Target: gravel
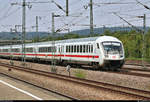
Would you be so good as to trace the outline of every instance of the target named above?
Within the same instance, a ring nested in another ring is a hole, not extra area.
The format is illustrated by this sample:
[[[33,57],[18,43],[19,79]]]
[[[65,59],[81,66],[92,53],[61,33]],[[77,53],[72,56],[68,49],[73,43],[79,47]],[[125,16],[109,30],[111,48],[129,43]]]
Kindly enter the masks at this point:
[[[54,79],[50,77],[47,77],[31,73],[27,73],[23,71],[13,69],[12,71],[8,71],[6,68],[2,67],[0,69],[1,73],[2,72],[12,76],[29,82],[37,85],[37,84],[42,87],[45,88],[62,93],[63,94],[64,94],[78,98],[82,100],[134,100],[137,98],[131,97],[130,97],[123,95],[119,93],[115,93],[108,91],[103,90],[91,87],[87,87],[87,86],[75,83],[71,83],[67,81],[62,80]]]
[[[137,88],[138,89],[150,91],[150,79],[148,78],[141,77],[128,75],[123,75],[111,73],[104,72],[100,71],[88,70],[83,69],[71,68],[70,70],[71,76],[76,76],[75,73],[75,72],[79,71],[83,73],[81,74],[84,74],[85,78],[91,80],[99,81],[103,82],[110,83],[118,85],[123,86],[134,88]],[[51,71],[51,67],[50,65],[46,65],[34,63],[27,62],[27,66],[31,68],[45,71],[49,71],[49,72]],[[65,75],[69,75],[69,74],[66,69],[65,67],[60,66],[56,66],[57,70],[57,73],[60,74]],[[0,59],[0,61],[7,63],[9,63],[9,61],[4,59]],[[17,65],[21,65],[19,61],[14,61],[14,64]]]

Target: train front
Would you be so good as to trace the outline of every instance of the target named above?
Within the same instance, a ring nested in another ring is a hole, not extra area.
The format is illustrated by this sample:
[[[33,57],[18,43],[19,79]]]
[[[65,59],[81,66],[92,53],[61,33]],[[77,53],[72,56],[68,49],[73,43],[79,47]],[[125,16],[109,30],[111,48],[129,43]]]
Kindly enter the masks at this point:
[[[106,68],[111,70],[111,69],[115,70],[113,69],[119,69],[123,66],[124,62],[124,57],[125,59],[124,54],[124,50],[122,42],[116,38],[112,37],[108,37],[107,40],[102,41],[101,44],[102,50],[101,48],[103,55],[103,68]]]

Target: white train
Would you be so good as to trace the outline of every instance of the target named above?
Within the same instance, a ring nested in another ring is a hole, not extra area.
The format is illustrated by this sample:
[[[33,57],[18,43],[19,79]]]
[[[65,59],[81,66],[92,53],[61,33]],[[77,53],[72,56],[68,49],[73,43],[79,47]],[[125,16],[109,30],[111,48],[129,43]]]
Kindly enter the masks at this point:
[[[25,53],[24,53],[22,53],[22,45],[15,45],[1,46],[0,49],[0,56],[7,57],[13,56],[13,58],[20,58],[24,56],[24,54],[25,54],[26,58],[26,59],[50,60],[51,62],[54,58],[56,62],[60,64],[76,64],[78,65],[87,64],[97,68],[113,68],[117,69],[121,68],[124,63],[124,58],[125,58],[124,54],[124,50],[123,45],[121,41],[114,37],[108,36],[101,36],[99,37],[92,37],[86,38],[74,39],[54,41],[43,42],[26,44],[25,47]]]

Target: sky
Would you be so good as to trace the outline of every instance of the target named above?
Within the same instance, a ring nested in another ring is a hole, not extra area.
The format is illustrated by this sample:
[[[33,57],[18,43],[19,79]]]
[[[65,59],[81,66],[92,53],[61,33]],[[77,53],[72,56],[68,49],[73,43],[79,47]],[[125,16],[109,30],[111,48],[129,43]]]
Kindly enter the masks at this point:
[[[69,0],[69,15],[70,16],[66,17],[64,12],[60,9],[53,3],[49,0],[26,0],[26,1],[30,7],[26,6],[26,31],[29,32],[36,31],[35,25],[36,23],[36,16],[40,17],[39,18],[39,31],[50,32],[51,32],[52,18],[51,19],[52,13],[52,12],[57,15],[61,15],[61,17],[55,17],[55,30],[60,29],[68,29],[71,31],[84,29],[88,29],[90,28],[89,23],[90,25],[90,8],[88,5],[90,1],[91,0]],[[143,19],[135,16],[143,16],[143,14],[146,14],[146,26],[150,26],[150,10],[146,9],[141,5],[134,0],[93,0],[93,18],[94,28],[104,27],[102,26],[108,27],[129,26],[128,24],[112,13],[114,12],[118,13],[116,14],[122,17],[133,25],[138,26],[143,26]],[[0,0],[0,32],[9,32],[11,28],[14,29],[16,24],[17,25],[21,25],[22,23],[22,7],[21,5],[23,0]],[[67,0],[54,0],[56,3],[60,5],[65,9],[65,1]],[[144,4],[150,7],[150,0],[137,0]],[[22,31],[21,27],[17,27],[17,31]],[[17,3],[17,5],[10,5],[13,3]],[[66,32],[66,30],[62,30],[61,32]],[[107,4],[109,3],[116,3],[114,4]]]

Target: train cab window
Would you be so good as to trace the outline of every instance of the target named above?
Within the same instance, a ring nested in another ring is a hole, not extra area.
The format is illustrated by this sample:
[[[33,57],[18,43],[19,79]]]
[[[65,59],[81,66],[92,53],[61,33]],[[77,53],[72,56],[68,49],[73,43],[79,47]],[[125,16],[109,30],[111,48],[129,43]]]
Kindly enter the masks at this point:
[[[66,46],[66,52],[68,52],[68,46]]]
[[[76,53],[77,52],[76,45],[74,45],[74,52]]]
[[[8,52],[8,49],[3,49],[3,52]]]
[[[99,43],[97,43],[97,47],[99,50]]]
[[[51,49],[52,51],[51,47],[48,47],[47,50],[48,52],[52,52]]]
[[[43,52],[43,47],[40,47],[39,50],[39,52]]]
[[[54,46],[52,47],[41,47],[39,48],[39,52],[56,52],[56,47]]]
[[[73,52],[73,44],[71,47],[71,52]]]
[[[88,45],[88,50],[89,54],[91,51],[91,47],[92,46]]]
[[[59,54],[61,52],[61,48],[59,46],[58,50]]]
[[[15,49],[11,49],[11,52],[20,52],[19,48],[13,48]]]
[[[77,45],[77,53],[79,53],[79,45]]]
[[[69,52],[71,52],[71,46],[69,46]]]
[[[85,47],[87,46],[83,45],[83,53],[87,52],[86,51],[86,48]]]
[[[27,48],[25,49],[27,53],[28,52],[33,52],[33,48],[31,47],[32,48]]]
[[[93,53],[93,45],[91,45],[91,53]]]
[[[80,45],[80,51],[82,54],[82,45]]]
[[[52,46],[51,48],[51,52],[56,52],[57,50],[56,51],[56,46]]]

